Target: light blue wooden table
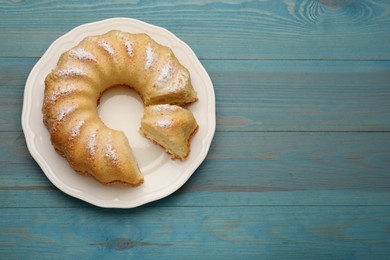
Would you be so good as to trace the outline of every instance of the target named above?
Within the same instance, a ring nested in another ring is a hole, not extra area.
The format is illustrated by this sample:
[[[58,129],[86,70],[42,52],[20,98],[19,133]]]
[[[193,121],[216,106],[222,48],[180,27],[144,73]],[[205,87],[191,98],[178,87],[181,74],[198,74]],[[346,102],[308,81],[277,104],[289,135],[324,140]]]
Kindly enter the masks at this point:
[[[390,259],[390,1],[349,0],[219,1],[44,1],[2,0],[0,6],[0,259],[110,259],[161,259],[300,259],[304,258],[355,259]],[[135,209],[105,209],[96,207],[66,195],[52,185],[28,152],[20,123],[24,86],[29,72],[53,40],[79,25],[112,17],[131,17],[169,29],[192,47],[210,75],[216,91],[217,131],[207,158],[185,185],[171,196]]]

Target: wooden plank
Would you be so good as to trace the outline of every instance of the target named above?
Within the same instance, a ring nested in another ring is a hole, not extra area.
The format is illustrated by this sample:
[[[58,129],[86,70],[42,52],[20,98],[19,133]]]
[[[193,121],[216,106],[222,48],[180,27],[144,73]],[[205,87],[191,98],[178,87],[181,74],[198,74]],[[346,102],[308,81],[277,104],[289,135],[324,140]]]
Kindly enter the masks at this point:
[[[390,131],[390,62],[385,62],[315,61],[209,61],[204,63],[210,74],[215,86],[217,105],[217,123],[218,130],[243,131]]]
[[[372,190],[368,191],[350,190],[346,191],[336,190],[326,190],[286,191],[266,191],[260,192],[240,191],[188,191],[192,188],[191,184],[187,183],[177,192],[169,196],[153,202],[144,205],[143,207],[225,207],[231,206],[236,207],[272,206],[276,207],[283,206],[309,207],[314,206],[363,206],[367,207],[376,206],[390,206],[389,198],[390,196],[390,191],[380,191]],[[51,185],[46,186],[4,187],[0,187],[0,211],[4,208],[74,208],[97,207],[81,200],[72,197],[62,192]]]
[[[267,187],[276,191],[303,190],[308,189],[353,189],[360,188],[366,190],[376,189],[389,190],[390,185],[388,181],[390,170],[390,133],[295,133],[283,132],[279,133],[259,132],[217,132],[205,163],[197,171],[198,178],[193,181],[193,190],[212,191],[229,189],[228,185],[234,183],[244,191],[256,190],[256,183],[262,185],[257,187],[258,191],[262,191],[262,187]],[[20,177],[13,176],[12,184],[8,179],[8,184],[25,186],[32,180],[25,175],[38,167],[20,167],[19,164],[31,163],[31,158],[25,146],[24,139],[20,138],[20,134],[0,132],[0,162],[4,165],[3,169],[8,172],[17,171]],[[1,178],[7,178],[6,174]],[[38,178],[38,183],[42,181]]]
[[[315,1],[297,0],[275,1],[271,0],[261,1],[172,1],[168,2],[130,1],[88,1],[82,4],[78,2],[65,2],[56,0],[48,2],[34,1],[9,1],[1,3],[0,12],[0,30],[2,34],[2,47],[0,51],[0,57],[39,57],[56,38],[81,24],[114,17],[132,17],[169,29],[190,45],[202,59],[359,59],[390,59],[389,17],[390,3],[385,0],[371,1],[367,0],[355,1]]]
[[[1,92],[0,99],[0,108],[2,112],[0,114],[0,131],[13,131],[21,129],[21,117],[23,102],[23,97],[25,85],[28,75],[38,59],[31,59],[15,58],[9,59],[0,58],[0,88]]]
[[[390,133],[378,133],[318,132],[312,133],[302,132],[217,132],[206,160],[198,169],[184,187],[177,192],[172,200],[165,201],[166,205],[229,205],[380,205],[389,205],[390,187],[389,177],[390,169]],[[0,132],[0,164],[2,171],[0,176],[0,206],[20,205],[31,207],[56,204],[58,195],[39,168],[31,158],[20,135],[15,133]],[[74,202],[60,198],[58,203],[65,206],[73,205]],[[30,200],[25,200],[27,193]]]
[[[217,131],[390,131],[390,61],[384,61],[236,61],[232,60],[216,61],[206,60],[202,61],[214,84],[216,95],[217,117]],[[0,131],[13,131],[21,128],[20,122],[24,85],[30,70],[38,59],[27,59],[1,58],[0,63],[0,77],[2,84],[2,94],[0,98]]]
[[[94,208],[65,209],[61,208],[35,209],[2,209],[0,227],[0,255],[4,258],[54,259],[59,257],[69,259],[81,256],[86,259],[99,257],[108,258],[116,258],[171,259],[173,255],[178,258],[200,258],[247,259],[257,259],[261,258],[274,259],[331,258],[387,259],[390,252],[390,236],[388,231],[390,226],[390,207],[222,207],[144,208],[129,210],[106,210]]]

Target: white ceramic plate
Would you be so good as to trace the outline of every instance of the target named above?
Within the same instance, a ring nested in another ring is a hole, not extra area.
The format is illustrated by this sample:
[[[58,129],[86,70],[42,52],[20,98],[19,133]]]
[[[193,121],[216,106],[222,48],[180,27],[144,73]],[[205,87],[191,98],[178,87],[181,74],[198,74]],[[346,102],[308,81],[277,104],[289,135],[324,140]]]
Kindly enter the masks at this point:
[[[206,157],[215,131],[215,97],[212,83],[207,73],[189,46],[165,29],[142,22],[138,20],[126,18],[114,18],[79,26],[54,41],[32,70],[26,82],[22,118],[22,124],[28,148],[31,154],[51,182],[62,191],[70,195],[101,207],[129,208],[136,207],[169,195],[181,187],[190,177]],[[63,157],[59,156],[54,150],[50,142],[49,134],[42,122],[41,106],[43,99],[45,77],[55,66],[61,54],[76,45],[87,36],[102,34],[113,29],[135,33],[143,32],[148,34],[156,41],[171,48],[181,63],[189,69],[192,82],[200,100],[189,107],[196,118],[200,128],[191,142],[191,153],[185,161],[171,160],[163,150],[141,136],[138,131],[143,111],[143,106],[137,94],[129,89],[119,88],[111,90],[102,96],[99,112],[102,119],[106,124],[113,128],[124,131],[128,138],[145,179],[144,184],[136,188],[117,185],[109,186],[103,186],[91,178],[82,176],[74,172]]]

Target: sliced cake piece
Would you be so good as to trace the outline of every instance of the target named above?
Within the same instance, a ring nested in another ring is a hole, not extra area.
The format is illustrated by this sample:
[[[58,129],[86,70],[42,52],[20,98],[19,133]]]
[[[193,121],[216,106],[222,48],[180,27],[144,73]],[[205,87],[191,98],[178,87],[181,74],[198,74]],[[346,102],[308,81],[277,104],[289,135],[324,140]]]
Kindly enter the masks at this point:
[[[164,148],[167,153],[170,154],[172,159],[179,159],[184,160],[189,155],[191,138],[195,133],[198,128],[198,125],[191,111],[176,105],[162,104],[164,105],[153,105],[145,107],[140,130],[144,136]]]

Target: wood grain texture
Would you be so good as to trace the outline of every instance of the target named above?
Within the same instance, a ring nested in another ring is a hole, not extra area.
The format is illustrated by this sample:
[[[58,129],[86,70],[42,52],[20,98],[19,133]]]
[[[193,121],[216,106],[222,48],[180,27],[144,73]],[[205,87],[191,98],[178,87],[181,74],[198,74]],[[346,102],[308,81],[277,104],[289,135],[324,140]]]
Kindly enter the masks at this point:
[[[303,207],[319,206],[338,207],[345,207],[356,206],[367,207],[367,211],[371,206],[384,207],[389,206],[389,192],[373,190],[369,191],[349,190],[345,191],[337,190],[318,190],[296,191],[265,191],[261,192],[241,191],[243,192],[231,191],[216,192],[210,191],[191,191],[191,184],[185,184],[179,191],[163,199],[143,205],[142,208],[151,207],[176,207],[180,208],[187,207],[227,207],[236,207],[237,212],[242,207],[259,207],[259,211],[263,206],[276,207],[284,206]],[[1,208],[32,208],[45,210],[47,208],[91,208],[95,206],[65,194],[51,185],[46,186],[0,187],[0,198]]]
[[[269,0],[263,1],[190,1],[131,1],[117,0],[108,2],[104,1],[85,1],[81,4],[76,1],[0,1],[0,28],[3,34],[0,57],[40,57],[49,44],[61,35],[81,24],[114,17],[129,17],[139,19],[171,30],[191,46],[200,58],[205,59],[350,59],[358,60],[375,59],[389,59],[390,29],[389,0],[333,1],[292,0],[278,1]]]
[[[210,61],[204,63],[209,70],[215,86],[217,101],[217,117],[218,130],[246,131],[390,131],[390,65],[389,61],[379,62],[318,61]]]
[[[163,203],[178,205],[327,205],[389,205],[390,187],[390,133],[352,133],[346,132],[338,133],[324,132],[320,133],[278,132],[217,132],[206,160],[198,169],[186,185],[173,195],[173,199]],[[20,133],[14,135],[0,132],[0,163],[4,165],[0,177],[0,205],[10,206],[14,203],[31,207],[56,204],[55,197],[50,199],[51,194],[57,192],[48,181],[39,167],[32,160],[25,147],[25,142]],[[61,199],[57,202],[69,207],[73,203]],[[27,193],[32,200],[23,201]]]
[[[118,258],[123,259],[136,258],[149,259],[153,258],[166,259],[190,257],[195,259],[201,255],[206,258],[241,259],[275,258],[302,259],[302,257],[314,258],[365,258],[386,259],[390,251],[388,236],[390,207],[365,207],[243,207],[238,210],[230,207],[194,208],[178,207],[168,208],[142,208],[131,210],[107,210],[95,208],[65,209],[61,208],[41,209],[2,209],[1,214],[3,220],[0,224],[0,255],[5,258],[74,258],[81,255],[87,258]]]
[[[217,131],[390,131],[390,61],[270,61],[204,60],[203,64],[209,73],[215,87],[217,112]],[[0,98],[0,104],[3,109],[0,115],[0,131],[10,131],[21,128],[20,121],[24,87],[28,74],[38,59],[12,58],[0,58],[0,79],[2,83],[2,94]]]
[[[256,0],[148,1],[102,0],[64,1],[0,0],[0,259],[155,259],[381,259],[389,259],[390,252],[390,0]],[[124,210],[98,208],[62,193],[50,183],[27,150],[20,122],[25,81],[33,66],[53,41],[78,25],[113,17],[131,17],[169,29],[192,47],[210,75],[215,87],[217,112],[217,131],[207,158],[185,185],[171,196],[134,209]]]

